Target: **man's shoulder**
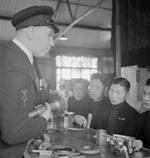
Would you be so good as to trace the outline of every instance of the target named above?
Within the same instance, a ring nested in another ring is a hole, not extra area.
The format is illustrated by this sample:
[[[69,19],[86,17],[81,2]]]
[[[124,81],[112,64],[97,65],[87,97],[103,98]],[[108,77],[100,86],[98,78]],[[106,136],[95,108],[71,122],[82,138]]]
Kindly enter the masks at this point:
[[[142,118],[149,119],[150,121],[150,110],[148,110],[144,112],[139,114],[140,118]]]
[[[108,97],[103,97],[103,100],[102,101],[108,104],[110,104],[110,101]]]
[[[3,69],[4,70],[8,68],[11,63],[10,60],[11,62],[11,58],[12,58],[10,53],[8,52],[10,52],[9,49],[9,43],[7,42],[8,43],[1,44],[0,47],[0,69],[1,73]]]
[[[76,102],[76,100],[74,96],[70,96],[68,99],[68,103],[72,103]]]
[[[102,100],[101,104],[103,104],[105,108],[111,108],[111,106],[112,106],[108,97],[104,97]]]
[[[1,45],[0,46],[0,55],[2,59],[5,58],[13,59],[14,55],[15,56],[14,60],[18,55],[16,54],[19,50],[15,44],[11,41],[10,41],[6,43],[4,43]]]
[[[93,101],[93,100],[90,96],[86,95],[86,97],[84,99],[87,101],[92,103]]]
[[[5,43],[7,42],[0,44],[0,55],[6,54],[8,52],[9,44],[10,46],[9,42]]]
[[[129,114],[134,115],[132,114],[137,115],[139,114],[137,110],[128,103],[126,102],[125,101],[122,107],[123,111],[125,111]]]
[[[103,99],[99,101],[97,108],[97,110],[101,110],[104,111],[102,110],[107,110],[111,108],[111,105],[108,99],[109,98],[104,97]]]

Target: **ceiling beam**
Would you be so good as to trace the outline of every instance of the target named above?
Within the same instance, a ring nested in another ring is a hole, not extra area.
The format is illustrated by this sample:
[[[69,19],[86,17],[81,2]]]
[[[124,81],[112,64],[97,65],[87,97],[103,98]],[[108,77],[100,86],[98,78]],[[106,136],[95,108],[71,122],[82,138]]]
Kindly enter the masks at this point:
[[[81,3],[69,2],[71,5],[76,5],[92,8],[90,7],[94,7],[94,5],[90,5]],[[105,10],[112,11],[112,9],[110,8],[108,8],[100,6],[97,8]],[[61,4],[62,3],[65,3],[66,5],[66,1],[62,0]],[[49,1],[56,2],[56,0],[47,0]]]
[[[77,24],[73,26],[76,28],[79,28],[93,30],[109,31],[111,31],[111,28],[107,27],[109,28],[103,27],[94,26],[84,25]],[[59,22],[55,24],[66,27],[70,25],[69,23],[65,23]],[[5,16],[0,15],[0,19],[5,20],[11,20],[11,17]]]
[[[62,31],[55,40],[56,42],[59,38],[59,37],[63,36],[67,31],[73,27],[75,26],[73,25],[75,25],[85,17],[92,13],[94,10],[104,2],[104,0],[100,0],[95,6],[89,9],[80,16],[74,21],[70,24],[69,25],[69,26]]]
[[[72,20],[73,22],[75,20],[75,16],[74,18],[72,11],[69,0],[66,0],[67,6]]]

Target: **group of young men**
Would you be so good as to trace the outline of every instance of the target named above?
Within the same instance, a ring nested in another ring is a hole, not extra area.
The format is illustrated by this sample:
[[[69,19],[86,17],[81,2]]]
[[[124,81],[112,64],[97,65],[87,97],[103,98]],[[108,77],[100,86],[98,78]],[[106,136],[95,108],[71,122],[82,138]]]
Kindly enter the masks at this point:
[[[83,84],[81,79],[75,82],[73,88],[73,92],[74,96],[70,97],[68,101],[68,110],[72,111],[76,113],[75,118],[76,123],[82,126],[87,126],[87,119],[89,114],[92,114],[91,126],[89,127],[96,129],[106,129],[109,134],[118,134],[136,137],[138,139],[142,139],[144,146],[150,148],[150,128],[148,124],[148,120],[150,120],[150,112],[148,111],[150,108],[150,79],[147,80],[144,87],[142,104],[147,110],[147,111],[141,114],[126,102],[126,100],[129,94],[130,88],[130,82],[126,78],[120,77],[114,78],[111,83],[108,89],[108,91],[106,94],[105,87],[106,89],[105,80],[101,74],[97,73],[91,76],[91,79],[88,87]],[[81,97],[79,99],[77,95]]]

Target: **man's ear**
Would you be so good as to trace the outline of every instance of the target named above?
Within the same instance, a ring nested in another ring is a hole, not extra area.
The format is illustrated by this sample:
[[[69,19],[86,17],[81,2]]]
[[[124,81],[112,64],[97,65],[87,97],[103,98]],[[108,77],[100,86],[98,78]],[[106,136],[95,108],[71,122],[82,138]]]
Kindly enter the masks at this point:
[[[34,31],[35,31],[33,26],[31,26],[27,28],[27,37],[30,41],[31,40],[34,38]]]
[[[127,92],[126,97],[127,98],[131,97],[130,96],[130,92]]]

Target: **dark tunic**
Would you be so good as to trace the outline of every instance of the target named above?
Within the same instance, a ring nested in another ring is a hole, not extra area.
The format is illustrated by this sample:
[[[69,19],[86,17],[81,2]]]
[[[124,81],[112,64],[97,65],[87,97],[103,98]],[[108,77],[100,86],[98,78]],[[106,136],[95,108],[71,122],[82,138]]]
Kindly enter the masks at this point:
[[[91,112],[93,116],[92,117],[91,128],[98,129],[106,129],[109,115],[110,107],[109,103],[108,105],[108,100],[105,98],[102,99],[96,102],[93,101],[93,104],[91,106]]]
[[[29,112],[33,109],[35,105],[43,103],[48,99],[48,91],[41,92],[37,91],[35,74],[34,74],[32,66],[28,58],[22,50],[16,45],[12,42],[9,42],[6,47],[0,50],[0,158],[20,158],[25,150],[26,143],[31,139],[36,137],[40,135],[45,131],[47,123],[45,119],[39,116],[34,118],[29,118],[28,116]]]
[[[138,116],[138,112],[126,102],[123,102],[123,103],[116,105],[111,105],[111,103],[110,102],[111,109],[109,114],[109,118],[107,126],[107,132],[110,134],[118,134],[130,136],[136,136],[137,122]]]
[[[139,114],[138,126],[137,135],[137,139],[139,139],[143,141],[144,147],[150,148],[150,111],[145,111],[147,112],[142,112],[144,113]]]
[[[92,99],[88,96],[85,97],[81,100],[76,100],[74,96],[70,97],[69,96],[68,103],[68,111],[73,112],[78,115],[81,115],[86,117],[86,119],[89,112],[90,108],[90,103],[91,105]]]

